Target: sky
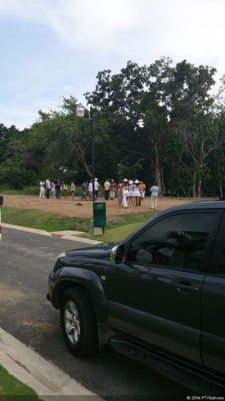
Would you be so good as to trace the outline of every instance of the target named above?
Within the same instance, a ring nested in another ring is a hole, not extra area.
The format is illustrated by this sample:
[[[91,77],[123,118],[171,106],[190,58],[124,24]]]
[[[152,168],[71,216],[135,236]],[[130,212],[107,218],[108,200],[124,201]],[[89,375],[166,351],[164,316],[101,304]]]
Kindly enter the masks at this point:
[[[38,110],[48,111],[60,109],[63,97],[74,96],[77,100],[85,105],[84,93],[95,89],[97,73],[109,68],[113,73],[117,73],[126,66],[128,60],[144,65],[149,65],[163,56],[170,57],[175,64],[185,59],[195,65],[208,65],[216,68],[218,80],[225,72],[225,0],[219,0],[24,0],[0,0],[0,48],[1,52],[0,67],[0,122],[8,127],[14,125],[19,129],[29,128],[38,118]]]

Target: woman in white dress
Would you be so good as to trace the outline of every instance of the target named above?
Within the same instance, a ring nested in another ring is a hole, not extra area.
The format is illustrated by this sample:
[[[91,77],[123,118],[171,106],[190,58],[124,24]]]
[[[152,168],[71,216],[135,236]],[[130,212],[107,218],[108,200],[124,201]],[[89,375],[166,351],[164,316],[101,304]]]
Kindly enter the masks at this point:
[[[125,178],[123,182],[122,193],[122,206],[125,208],[129,207],[128,206],[127,200],[128,196],[128,180],[126,179]]]
[[[135,185],[133,181],[131,180],[130,179],[129,184],[128,200],[129,207],[133,208],[135,205]]]

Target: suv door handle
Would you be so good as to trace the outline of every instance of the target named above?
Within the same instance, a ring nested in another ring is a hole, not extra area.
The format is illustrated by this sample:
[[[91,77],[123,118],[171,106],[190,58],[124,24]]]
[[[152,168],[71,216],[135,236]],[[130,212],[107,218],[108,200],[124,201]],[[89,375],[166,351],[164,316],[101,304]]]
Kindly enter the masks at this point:
[[[200,289],[197,287],[192,286],[190,282],[181,281],[181,282],[175,284],[175,288],[176,287],[178,292],[186,293],[195,292],[196,292]]]

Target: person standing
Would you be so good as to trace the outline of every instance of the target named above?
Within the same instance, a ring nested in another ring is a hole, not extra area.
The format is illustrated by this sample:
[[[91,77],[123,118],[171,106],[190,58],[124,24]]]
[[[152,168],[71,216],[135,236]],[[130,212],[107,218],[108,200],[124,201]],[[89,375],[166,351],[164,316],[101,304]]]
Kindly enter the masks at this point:
[[[135,185],[133,181],[134,180],[129,180],[129,184],[128,199],[128,206],[132,208],[135,206]]]
[[[156,183],[150,188],[151,198],[151,208],[153,209],[157,209],[157,203],[159,192],[160,191],[159,187],[157,183]]]
[[[51,177],[47,178],[45,182],[46,192],[46,198],[49,199],[50,197],[51,187],[51,183],[50,178]]]
[[[72,199],[74,199],[75,195],[76,186],[75,183],[74,179],[71,183],[70,187],[70,191]]]
[[[92,181],[90,181],[88,187],[88,196],[90,201],[93,200],[93,185]]]
[[[63,185],[62,190],[62,194],[64,198],[64,199],[68,199],[68,184],[64,182]]]
[[[127,179],[124,179],[122,189],[122,205],[124,208],[128,208],[128,205],[127,200],[129,192],[128,181]]]
[[[55,184],[55,189],[56,199],[59,199],[60,197],[61,187],[61,183],[60,179],[58,179]]]
[[[109,200],[110,186],[109,178],[108,180],[107,178],[104,184],[105,198],[105,200]]]
[[[83,182],[81,186],[81,201],[83,200],[87,200],[88,190],[88,182],[84,181]]]
[[[39,196],[40,198],[44,198],[45,196],[45,183],[42,179],[40,182],[40,192]]]
[[[135,201],[135,206],[141,206],[141,195],[140,191],[139,186],[140,185],[139,180],[136,179],[134,183],[135,185],[134,191]]]
[[[51,183],[51,189],[50,194],[51,198],[54,198],[52,199],[56,198],[55,186],[55,182],[53,180]]]
[[[117,193],[118,205],[121,206],[122,206],[123,196],[122,191],[123,187],[123,183],[120,181],[117,186]]]
[[[94,191],[95,199],[96,201],[99,193],[99,185],[98,178],[95,178],[94,183]]]
[[[116,184],[114,180],[115,179],[112,179],[110,185],[110,199],[113,200],[115,199],[116,191]]]
[[[146,186],[144,182],[142,181],[140,181],[139,190],[140,190],[141,198],[144,199],[145,198],[145,194]]]

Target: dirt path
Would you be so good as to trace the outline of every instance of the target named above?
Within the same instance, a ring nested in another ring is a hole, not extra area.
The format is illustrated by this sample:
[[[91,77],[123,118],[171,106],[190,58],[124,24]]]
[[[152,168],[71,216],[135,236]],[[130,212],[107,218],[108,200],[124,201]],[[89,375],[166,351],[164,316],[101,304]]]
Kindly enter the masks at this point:
[[[61,200],[51,199],[41,199],[35,196],[11,195],[4,195],[4,207],[9,207],[25,209],[35,209],[50,212],[67,216],[81,217],[85,217],[92,218],[92,201],[80,201],[80,197],[77,197],[73,200],[69,199],[70,200],[59,199]],[[111,201],[106,202],[107,213],[107,217],[120,215],[126,213],[137,213],[137,210],[141,212],[150,210],[150,199],[148,196],[142,203],[141,207],[130,208],[126,209],[119,207],[117,200]],[[163,210],[169,207],[192,201],[188,199],[166,198],[160,197],[158,201],[158,210]],[[100,198],[99,201],[104,201],[104,199]]]

